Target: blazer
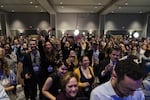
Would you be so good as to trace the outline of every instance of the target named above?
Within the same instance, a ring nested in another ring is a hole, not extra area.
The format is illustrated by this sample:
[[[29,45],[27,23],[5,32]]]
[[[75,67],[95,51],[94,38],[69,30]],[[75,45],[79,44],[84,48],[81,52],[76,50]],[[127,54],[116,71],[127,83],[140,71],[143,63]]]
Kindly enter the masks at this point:
[[[22,61],[23,65],[23,69],[21,75],[22,78],[25,79],[25,74],[27,74],[27,73],[31,75],[31,78],[35,78],[35,73],[33,69],[31,56],[30,53],[31,52],[24,54],[23,60]]]
[[[106,59],[104,59],[101,63],[97,65],[98,67],[98,78],[100,82],[100,84],[103,83],[107,82],[111,77],[111,72],[107,72],[104,76],[101,75],[102,71],[106,68],[104,67],[110,63],[110,59],[108,58]]]

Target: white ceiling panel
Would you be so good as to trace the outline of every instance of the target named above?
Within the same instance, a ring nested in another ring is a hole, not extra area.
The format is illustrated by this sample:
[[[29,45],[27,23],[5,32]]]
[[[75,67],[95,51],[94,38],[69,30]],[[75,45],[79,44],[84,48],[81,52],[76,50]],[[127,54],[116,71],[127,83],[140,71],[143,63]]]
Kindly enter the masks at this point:
[[[129,5],[135,5],[133,6],[137,5],[142,6],[149,5],[150,7],[150,0],[128,0]]]
[[[3,6],[3,10],[4,10],[8,12],[44,12],[45,11],[41,6],[35,5],[37,6],[31,5],[22,5],[24,6],[20,5],[17,5],[17,8],[15,5],[11,5],[7,6],[7,4],[4,8]]]
[[[103,14],[114,13],[137,13],[141,12],[144,13],[150,12],[150,0],[0,0],[0,11],[7,12],[12,12],[13,9],[15,13],[16,12],[45,12],[52,13],[50,12],[57,13],[99,13]]]
[[[150,7],[123,7],[121,8],[120,9],[118,8],[115,13],[145,13],[150,11]]]
[[[79,5],[98,5],[100,3],[103,5],[107,4],[110,0],[48,0],[51,1],[56,5],[57,5],[62,3],[62,5],[65,4],[69,4],[74,5],[78,4]]]
[[[102,9],[102,6],[97,7],[95,6],[57,6],[56,8],[58,12],[63,13],[68,13],[72,12],[77,13],[86,13],[84,12],[89,13],[94,13],[98,12],[101,7]]]
[[[38,4],[37,0],[0,0],[0,4],[5,4],[3,5],[7,4],[11,5],[16,4],[22,4],[20,5],[25,4],[30,4],[32,2],[34,4]]]

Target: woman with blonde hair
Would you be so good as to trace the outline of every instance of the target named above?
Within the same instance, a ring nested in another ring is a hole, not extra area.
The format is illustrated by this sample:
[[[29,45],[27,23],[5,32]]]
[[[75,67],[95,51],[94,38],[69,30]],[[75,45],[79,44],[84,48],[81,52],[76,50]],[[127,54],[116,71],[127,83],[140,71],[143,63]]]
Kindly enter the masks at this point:
[[[76,74],[72,72],[69,72],[65,74],[61,82],[62,86],[62,90],[63,90],[56,98],[56,100],[76,100],[78,92],[78,79]]]

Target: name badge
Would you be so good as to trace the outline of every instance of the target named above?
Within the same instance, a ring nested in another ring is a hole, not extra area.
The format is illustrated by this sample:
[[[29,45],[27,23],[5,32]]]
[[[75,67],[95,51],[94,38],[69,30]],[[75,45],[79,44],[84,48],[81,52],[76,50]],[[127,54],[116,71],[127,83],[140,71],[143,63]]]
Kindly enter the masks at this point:
[[[53,68],[50,64],[48,68],[47,67],[48,72],[52,72],[53,70]]]
[[[37,65],[33,67],[33,69],[35,72],[39,71],[39,65],[38,67]]]

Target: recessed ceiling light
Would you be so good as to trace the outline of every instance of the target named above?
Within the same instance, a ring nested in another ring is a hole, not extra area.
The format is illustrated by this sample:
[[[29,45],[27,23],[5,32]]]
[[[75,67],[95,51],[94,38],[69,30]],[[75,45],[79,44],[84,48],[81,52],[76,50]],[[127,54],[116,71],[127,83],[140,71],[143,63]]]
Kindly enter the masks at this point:
[[[63,8],[64,8],[64,6],[60,7]]]
[[[1,9],[2,8],[5,6],[1,5]]]
[[[139,11],[139,13],[144,13],[141,11]]]
[[[126,2],[125,4],[127,7],[128,3],[128,2]]]
[[[103,4],[99,2],[98,5],[102,5]]]
[[[118,9],[121,9],[123,7],[119,6]]]
[[[60,2],[60,4],[63,4],[63,2]]]
[[[114,13],[114,11],[111,11],[111,13]]]
[[[11,10],[11,12],[15,12],[15,10]]]
[[[32,0],[30,3],[31,4],[33,4]]]
[[[96,6],[93,8],[97,9],[99,7]]]
[[[36,8],[38,8],[37,4],[35,7]]]

